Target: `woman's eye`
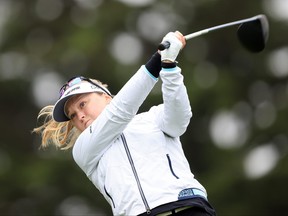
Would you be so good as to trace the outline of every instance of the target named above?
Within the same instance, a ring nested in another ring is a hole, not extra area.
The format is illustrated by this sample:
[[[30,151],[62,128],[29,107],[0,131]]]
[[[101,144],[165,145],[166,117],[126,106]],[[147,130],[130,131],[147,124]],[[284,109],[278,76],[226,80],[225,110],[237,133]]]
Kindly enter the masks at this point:
[[[73,119],[75,116],[75,114],[71,114],[70,117],[70,119]]]
[[[85,106],[86,102],[81,102],[80,105],[81,109],[82,108]]]

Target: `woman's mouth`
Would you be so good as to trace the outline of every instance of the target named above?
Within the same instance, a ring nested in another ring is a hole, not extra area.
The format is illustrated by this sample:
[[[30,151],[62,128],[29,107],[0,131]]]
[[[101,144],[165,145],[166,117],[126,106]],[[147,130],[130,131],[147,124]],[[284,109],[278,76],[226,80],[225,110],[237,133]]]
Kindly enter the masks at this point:
[[[85,122],[84,125],[85,129],[90,126],[91,122],[91,120],[89,120]]]

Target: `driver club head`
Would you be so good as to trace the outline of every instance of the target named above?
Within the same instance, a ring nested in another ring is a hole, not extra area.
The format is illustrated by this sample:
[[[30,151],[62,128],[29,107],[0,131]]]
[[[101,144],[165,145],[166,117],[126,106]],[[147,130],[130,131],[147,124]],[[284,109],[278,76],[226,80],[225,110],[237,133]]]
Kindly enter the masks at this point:
[[[269,24],[267,19],[265,15],[257,15],[254,20],[242,23],[238,28],[237,33],[238,39],[243,46],[248,50],[255,53],[260,52],[264,49],[268,39],[269,35]]]

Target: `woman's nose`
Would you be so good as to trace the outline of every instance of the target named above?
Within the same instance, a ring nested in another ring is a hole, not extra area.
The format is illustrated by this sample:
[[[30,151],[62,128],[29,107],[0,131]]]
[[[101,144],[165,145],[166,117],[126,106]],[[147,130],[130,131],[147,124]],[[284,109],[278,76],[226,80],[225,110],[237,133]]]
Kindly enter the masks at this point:
[[[84,120],[85,116],[86,115],[82,112],[78,114],[78,118],[80,121]]]

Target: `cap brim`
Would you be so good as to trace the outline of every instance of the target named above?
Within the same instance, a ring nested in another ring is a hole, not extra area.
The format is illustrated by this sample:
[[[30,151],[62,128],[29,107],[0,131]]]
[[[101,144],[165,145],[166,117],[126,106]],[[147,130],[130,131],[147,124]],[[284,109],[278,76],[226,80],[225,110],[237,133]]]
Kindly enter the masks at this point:
[[[65,105],[68,100],[69,99],[75,95],[71,95],[69,96],[68,96],[62,99],[57,101],[54,107],[53,112],[53,119],[58,122],[63,122],[71,120],[66,116],[66,115],[64,111]]]

